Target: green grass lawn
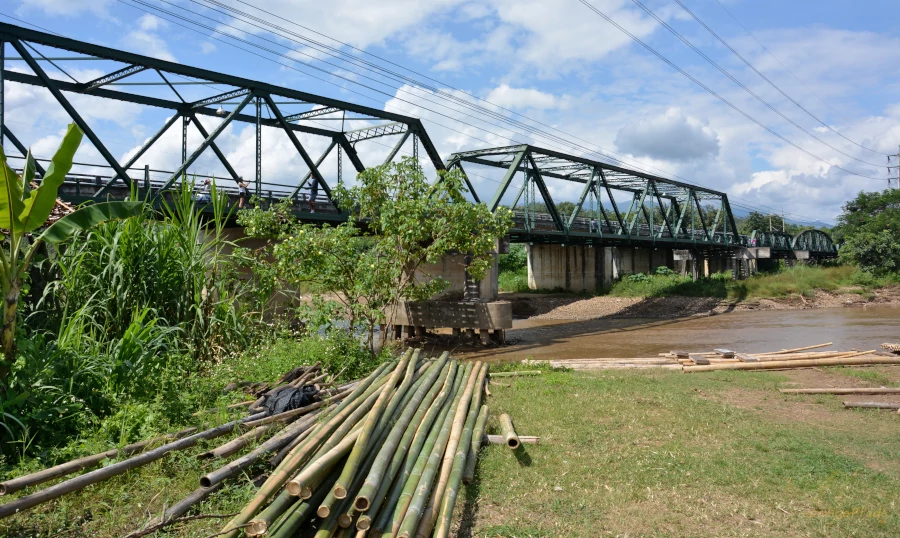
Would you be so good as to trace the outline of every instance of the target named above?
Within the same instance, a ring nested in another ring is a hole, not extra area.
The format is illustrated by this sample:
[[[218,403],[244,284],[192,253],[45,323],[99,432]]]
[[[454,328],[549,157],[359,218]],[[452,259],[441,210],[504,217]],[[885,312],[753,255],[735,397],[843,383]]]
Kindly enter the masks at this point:
[[[775,388],[787,378],[777,373],[719,372],[712,374],[600,372],[596,373],[549,373],[537,378],[518,378],[510,388],[495,386],[489,402],[492,429],[497,432],[497,415],[510,412],[520,434],[541,436],[542,443],[515,453],[499,445],[483,450],[476,482],[468,487],[465,506],[457,506],[463,524],[459,536],[495,537],[618,536],[838,536],[895,537],[900,535],[900,479],[898,418],[895,413],[843,410],[839,397],[782,396]]]
[[[541,436],[542,442],[514,453],[502,446],[483,449],[475,482],[461,495],[457,507],[458,537],[730,536],[828,536],[895,537],[900,535],[900,440],[898,415],[887,411],[842,409],[840,396],[785,396],[775,390],[788,379],[783,373],[719,372],[704,374],[652,371],[579,373],[550,371],[539,377],[506,379],[491,388],[489,429],[495,434],[499,413],[510,412],[520,434]],[[198,453],[227,439],[220,438],[21,514],[0,522],[0,536],[113,537],[130,532],[197,487],[197,478],[216,464],[195,460]],[[252,471],[224,488],[190,514],[226,514],[236,512],[253,494]],[[222,520],[201,520],[175,526],[159,537],[206,537],[221,529]],[[849,384],[852,380],[879,383],[898,379],[891,371],[876,379],[835,369],[826,373]]]

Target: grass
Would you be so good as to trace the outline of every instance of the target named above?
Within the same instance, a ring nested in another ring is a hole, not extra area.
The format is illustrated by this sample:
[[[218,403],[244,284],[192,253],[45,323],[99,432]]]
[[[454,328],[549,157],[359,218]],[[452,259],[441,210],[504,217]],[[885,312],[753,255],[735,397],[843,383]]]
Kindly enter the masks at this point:
[[[842,536],[891,537],[900,534],[900,515],[895,508],[900,489],[895,414],[873,410],[851,411],[841,409],[839,398],[785,396],[774,390],[788,379],[777,373],[721,372],[694,376],[671,372],[574,372],[546,370],[541,377],[511,378],[491,388],[489,433],[498,433],[498,414],[509,411],[520,434],[541,436],[541,443],[513,453],[504,447],[487,447],[481,454],[475,482],[466,488],[457,505],[458,538],[597,536]],[[196,461],[194,455],[227,439],[221,438],[186,451],[0,522],[0,536],[122,536],[196,488],[197,478],[217,463]],[[227,514],[237,511],[254,492],[250,471],[196,508],[190,514]],[[267,351],[234,365],[233,375],[265,375],[263,356],[271,359],[273,376],[292,353]],[[165,537],[209,536],[221,528],[222,520],[201,520],[171,527]],[[817,414],[810,420],[800,421],[795,410],[813,408]]]
[[[456,507],[463,526],[459,536],[487,537],[500,536],[847,536],[888,537],[900,534],[900,517],[896,509],[900,468],[896,463],[896,416],[892,413],[856,413],[840,409],[839,401],[828,399],[819,423],[796,422],[791,419],[791,405],[815,405],[815,397],[799,403],[774,391],[785,378],[778,374],[720,372],[703,376],[677,373],[580,373],[548,372],[538,378],[515,378],[510,388],[492,387],[490,433],[498,432],[497,415],[509,411],[520,434],[541,436],[542,444],[514,453],[503,447],[489,447],[482,452],[477,479],[466,491],[466,504]],[[757,402],[786,409],[780,416],[755,407]],[[727,403],[727,396],[744,395],[749,404],[741,406]]]

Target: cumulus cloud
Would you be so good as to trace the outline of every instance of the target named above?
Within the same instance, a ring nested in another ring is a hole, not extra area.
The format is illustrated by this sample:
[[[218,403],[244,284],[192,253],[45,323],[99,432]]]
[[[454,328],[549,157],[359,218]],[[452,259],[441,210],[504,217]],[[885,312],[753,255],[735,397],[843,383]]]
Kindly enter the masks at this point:
[[[163,20],[150,14],[146,14],[139,19],[137,23],[137,28],[128,33],[123,39],[123,43],[129,50],[133,50],[145,55],[172,62],[177,61],[175,57],[169,50],[166,40],[158,34],[158,31],[166,27],[167,23]]]
[[[544,110],[558,108],[565,105],[566,97],[558,98],[554,95],[530,88],[513,88],[503,83],[502,85],[492,90],[488,95],[486,100],[495,105],[506,108],[529,109],[535,109]]]
[[[686,115],[678,108],[671,108],[663,115],[652,118],[640,119],[625,126],[619,130],[615,141],[616,145],[621,151],[635,155],[674,161],[685,161],[718,155],[720,145],[717,133],[709,127],[695,118]]]

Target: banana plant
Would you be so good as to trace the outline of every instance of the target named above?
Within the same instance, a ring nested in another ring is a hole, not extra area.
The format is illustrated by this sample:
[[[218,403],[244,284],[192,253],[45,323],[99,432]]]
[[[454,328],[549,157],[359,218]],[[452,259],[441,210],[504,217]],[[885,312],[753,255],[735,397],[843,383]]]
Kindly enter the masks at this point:
[[[74,156],[82,140],[83,131],[74,124],[70,124],[37,189],[31,188],[35,174],[35,161],[30,150],[27,154],[22,174],[18,175],[7,163],[6,155],[0,146],[0,224],[5,240],[0,252],[0,275],[3,296],[2,317],[0,377],[0,391],[6,386],[6,378],[15,359],[15,338],[18,303],[24,277],[35,254],[43,243],[57,244],[66,240],[74,234],[107,220],[125,218],[138,214],[141,210],[141,202],[120,201],[99,203],[85,206],[63,217],[37,235],[33,233],[44,225],[56,203],[57,193],[71,167]]]

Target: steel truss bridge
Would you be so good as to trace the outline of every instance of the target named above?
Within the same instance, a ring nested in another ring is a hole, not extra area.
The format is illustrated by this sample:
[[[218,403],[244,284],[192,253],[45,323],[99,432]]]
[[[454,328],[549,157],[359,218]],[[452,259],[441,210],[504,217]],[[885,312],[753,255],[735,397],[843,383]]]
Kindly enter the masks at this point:
[[[800,247],[811,251],[811,257],[833,257],[837,252],[828,235],[811,230],[789,240],[766,234],[750,237],[739,235],[727,194],[527,144],[452,154],[446,167],[419,119],[304,92],[0,23],[0,144],[6,138],[22,155],[9,155],[15,168],[28,151],[4,119],[8,82],[44,88],[79,127],[106,163],[96,164],[78,163],[60,190],[60,197],[73,203],[128,197],[133,190],[154,202],[189,178],[192,182],[209,178],[191,169],[204,152],[213,151],[227,178],[216,185],[236,201],[241,177],[215,140],[233,123],[255,126],[255,175],[242,180],[264,201],[292,199],[295,215],[306,220],[339,221],[347,218],[331,199],[331,186],[343,180],[343,161],[348,159],[356,174],[366,169],[358,151],[377,143],[390,151],[373,166],[392,161],[407,147],[418,161],[420,148],[436,170],[481,166],[504,169],[503,179],[489,200],[481,198],[466,175],[471,198],[496,210],[517,176],[522,180],[511,206],[515,211],[511,241],[595,245],[649,246],[724,252],[764,241],[775,251],[784,253]],[[88,96],[162,109],[171,113],[157,131],[123,162],[119,161],[85,120],[72,96]],[[263,136],[285,136],[304,164],[307,172],[288,184],[264,179]],[[135,164],[180,122],[181,163],[170,171]],[[560,181],[582,186],[575,208],[565,215],[551,197],[549,184]],[[107,74],[88,80],[79,80],[63,69],[74,63],[88,62]],[[309,140],[322,140],[327,149],[315,158],[308,151]],[[201,143],[191,148],[189,132],[200,133]],[[217,118],[218,123],[207,129],[199,118]],[[38,178],[45,173],[40,159],[36,166]],[[377,141],[387,137],[391,145]]]

